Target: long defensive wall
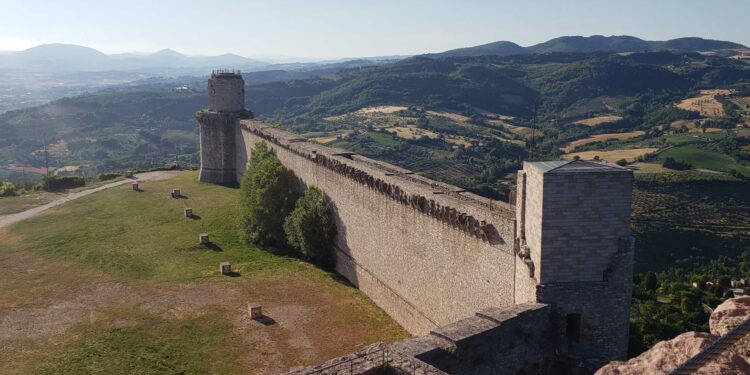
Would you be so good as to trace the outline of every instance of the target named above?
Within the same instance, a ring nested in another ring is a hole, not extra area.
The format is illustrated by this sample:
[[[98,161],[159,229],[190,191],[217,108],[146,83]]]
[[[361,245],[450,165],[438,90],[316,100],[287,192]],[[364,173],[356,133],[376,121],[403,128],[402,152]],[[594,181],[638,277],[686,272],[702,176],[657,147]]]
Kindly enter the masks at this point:
[[[526,163],[519,173],[517,205],[489,200],[450,185],[430,180],[407,170],[343,150],[316,144],[260,121],[242,118],[252,117],[244,108],[244,83],[237,72],[214,72],[209,81],[209,108],[197,113],[201,135],[201,181],[232,185],[240,181],[253,146],[265,141],[283,163],[305,184],[321,187],[333,206],[338,232],[335,243],[338,272],[359,288],[405,328],[418,336],[474,315],[481,310],[530,303],[543,303],[552,306],[548,321],[556,346],[586,357],[608,360],[626,357],[633,256],[633,244],[629,228],[632,181],[632,171],[599,162],[567,161]]]

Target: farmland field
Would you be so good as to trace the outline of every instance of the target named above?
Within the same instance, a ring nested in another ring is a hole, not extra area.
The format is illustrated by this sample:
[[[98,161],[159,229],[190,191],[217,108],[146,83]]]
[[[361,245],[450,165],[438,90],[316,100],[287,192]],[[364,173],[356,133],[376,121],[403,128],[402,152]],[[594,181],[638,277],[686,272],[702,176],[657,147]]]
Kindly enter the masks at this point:
[[[722,103],[715,98],[718,96],[724,96],[732,94],[731,90],[714,89],[712,90],[701,90],[700,96],[686,99],[675,105],[679,108],[686,110],[699,112],[703,117],[718,118],[724,116],[725,112]]]
[[[580,120],[575,122],[576,124],[588,126],[597,126],[602,124],[615,122],[621,120],[623,117],[612,115],[606,115],[604,116],[599,116],[591,118]]]
[[[592,160],[597,156],[601,159],[611,163],[615,163],[619,160],[624,159],[628,161],[634,161],[639,156],[656,151],[658,148],[639,148],[635,149],[610,150],[604,151],[588,151],[569,153],[562,156],[565,159],[571,159],[577,156],[584,160]]]
[[[617,133],[611,133],[594,135],[587,138],[582,139],[569,142],[561,148],[564,152],[569,153],[573,151],[577,147],[588,144],[597,142],[601,142],[614,139],[614,140],[618,140],[629,139],[641,136],[646,133],[643,131],[631,131],[633,132]]]
[[[696,167],[706,169],[723,172],[730,172],[734,170],[745,175],[750,175],[750,167],[739,164],[731,157],[727,155],[707,150],[692,146],[679,146],[665,151],[659,154],[659,159],[662,160],[668,157],[671,157],[678,161],[690,163]]]

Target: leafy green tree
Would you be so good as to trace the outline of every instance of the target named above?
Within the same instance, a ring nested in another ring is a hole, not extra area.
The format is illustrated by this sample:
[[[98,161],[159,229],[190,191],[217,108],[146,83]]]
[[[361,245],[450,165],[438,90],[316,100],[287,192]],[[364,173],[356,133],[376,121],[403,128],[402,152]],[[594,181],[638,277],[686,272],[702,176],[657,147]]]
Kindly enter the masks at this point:
[[[307,258],[320,265],[326,266],[330,264],[334,238],[336,230],[332,212],[322,191],[314,186],[310,186],[304,193],[302,197],[298,199],[294,210],[286,219],[284,223],[284,230],[286,234],[288,243]]]
[[[17,192],[16,186],[12,183],[10,182],[6,182],[4,183],[0,182],[0,197],[11,196],[15,196]]]
[[[292,172],[286,169],[268,147],[264,141],[254,147],[249,163],[241,184],[241,207],[242,211],[241,228],[247,241],[259,244],[277,246],[283,246],[285,242],[283,227],[284,218],[292,211],[297,196],[294,192],[294,176]]]

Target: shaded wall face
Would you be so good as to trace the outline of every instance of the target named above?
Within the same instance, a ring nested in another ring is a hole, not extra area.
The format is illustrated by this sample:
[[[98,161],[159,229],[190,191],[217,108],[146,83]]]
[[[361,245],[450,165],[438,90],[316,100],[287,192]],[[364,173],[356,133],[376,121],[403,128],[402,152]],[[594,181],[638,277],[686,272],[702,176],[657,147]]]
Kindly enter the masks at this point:
[[[316,163],[312,160],[271,142],[267,142],[283,164],[308,185],[315,185],[322,189],[331,201],[337,222],[337,270],[365,293],[392,317],[413,334],[424,334],[435,328],[472,315],[483,308],[514,305],[514,291],[513,218],[492,223],[499,233],[500,243],[490,243],[456,229],[407,205],[395,201],[365,185]],[[237,130],[243,144],[238,146],[237,164],[245,166],[252,147],[263,139],[251,131]],[[455,207],[465,210],[478,218],[487,219],[468,207]],[[308,147],[302,143],[293,143],[291,147]],[[238,179],[244,169],[240,166],[238,173]],[[401,187],[408,192],[411,188],[405,185]],[[381,172],[384,179],[390,178]]]
[[[200,155],[201,165],[199,177],[199,181],[221,184],[233,184],[236,180],[235,155],[236,151],[235,146],[236,142],[235,131],[238,122],[236,117],[226,114],[211,112],[199,112],[197,118],[199,123],[200,137]]]
[[[611,360],[624,358],[627,351],[629,309],[632,284],[633,246],[629,228],[631,209],[632,173],[627,171],[565,173],[544,173],[529,166],[526,171],[525,227],[526,237],[537,271],[537,301],[552,304],[557,315],[559,334],[564,343],[576,348],[586,356]]]

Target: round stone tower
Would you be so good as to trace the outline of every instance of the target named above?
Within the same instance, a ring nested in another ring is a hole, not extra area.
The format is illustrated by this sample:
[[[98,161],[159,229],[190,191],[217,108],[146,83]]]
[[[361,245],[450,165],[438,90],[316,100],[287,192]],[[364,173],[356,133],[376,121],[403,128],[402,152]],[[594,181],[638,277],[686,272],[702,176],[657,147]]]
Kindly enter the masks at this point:
[[[196,116],[200,127],[200,155],[201,165],[199,177],[200,181],[221,184],[236,184],[235,147],[235,138],[240,118],[252,117],[251,113],[244,108],[244,81],[239,71],[219,70],[213,72],[208,82],[209,108],[199,111]]]

